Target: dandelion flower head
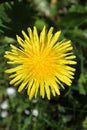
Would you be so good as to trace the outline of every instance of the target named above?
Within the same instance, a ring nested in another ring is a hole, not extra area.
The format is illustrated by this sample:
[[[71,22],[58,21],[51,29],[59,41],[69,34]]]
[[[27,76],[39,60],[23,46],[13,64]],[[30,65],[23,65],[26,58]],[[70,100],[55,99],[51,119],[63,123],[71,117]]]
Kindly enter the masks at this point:
[[[30,28],[28,28],[28,34],[26,34],[23,30],[22,33],[24,38],[23,39],[17,35],[17,40],[19,44],[19,47],[17,47],[11,44],[10,47],[11,47],[11,51],[6,51],[5,53],[5,57],[10,60],[6,63],[11,64],[12,64],[13,67],[7,70],[6,69],[6,73],[9,73],[10,83],[11,85],[14,84],[14,86],[19,86],[18,91],[19,92],[20,92],[25,88],[27,89],[27,93],[29,97],[29,99],[31,99],[35,96],[36,99],[38,93],[44,98],[46,94],[48,99],[52,98],[51,97],[51,95],[56,96],[56,95],[60,95],[60,88],[64,88],[64,84],[71,86],[72,80],[74,77],[75,68],[72,65],[76,64],[75,58],[77,57],[73,54],[73,48],[70,40],[68,41],[64,40],[60,41],[58,41],[61,31],[57,31],[54,35],[53,32],[53,27],[52,27],[47,31],[46,27],[44,26],[40,34],[38,34],[36,26],[35,28],[34,26],[33,30]]]

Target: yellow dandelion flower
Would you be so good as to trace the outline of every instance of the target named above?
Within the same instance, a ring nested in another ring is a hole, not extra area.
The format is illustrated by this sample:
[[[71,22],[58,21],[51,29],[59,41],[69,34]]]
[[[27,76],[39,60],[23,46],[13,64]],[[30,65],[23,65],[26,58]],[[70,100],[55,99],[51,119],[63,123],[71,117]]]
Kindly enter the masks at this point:
[[[59,38],[61,32],[60,31],[56,32],[53,36],[53,27],[51,27],[47,33],[46,28],[45,25],[41,33],[39,37],[38,34],[36,27],[35,26],[32,32],[31,28],[28,28],[28,36],[23,30],[22,32],[24,39],[23,39],[17,35],[17,40],[19,44],[19,48],[18,48],[11,44],[11,51],[6,51],[5,53],[5,57],[9,59],[8,64],[12,64],[15,65],[14,67],[7,70],[6,69],[6,73],[8,73],[11,75],[9,76],[11,79],[10,84],[14,84],[14,86],[20,85],[19,86],[18,92],[22,91],[25,87],[27,90],[27,94],[29,95],[29,99],[32,99],[34,95],[36,97],[39,90],[41,95],[43,99],[44,98],[46,93],[48,99],[50,99],[51,95],[51,92],[54,96],[59,95],[60,95],[60,87],[64,88],[64,83],[69,86],[70,86],[74,77],[75,68],[71,67],[73,66],[70,66],[76,64],[76,61],[74,60],[76,57],[73,53],[73,48],[71,44],[71,41],[62,41],[58,42],[58,38]]]

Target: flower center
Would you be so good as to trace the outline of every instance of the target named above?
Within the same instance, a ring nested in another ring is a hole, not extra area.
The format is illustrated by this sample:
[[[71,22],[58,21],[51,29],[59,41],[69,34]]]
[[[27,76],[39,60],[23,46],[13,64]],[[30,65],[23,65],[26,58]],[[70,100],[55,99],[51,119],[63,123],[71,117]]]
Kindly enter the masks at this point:
[[[51,76],[52,75],[53,75],[55,68],[55,60],[54,56],[52,52],[47,52],[49,53],[40,53],[33,55],[32,62],[33,75],[35,78],[36,80],[38,78],[39,79],[43,78],[44,79]]]

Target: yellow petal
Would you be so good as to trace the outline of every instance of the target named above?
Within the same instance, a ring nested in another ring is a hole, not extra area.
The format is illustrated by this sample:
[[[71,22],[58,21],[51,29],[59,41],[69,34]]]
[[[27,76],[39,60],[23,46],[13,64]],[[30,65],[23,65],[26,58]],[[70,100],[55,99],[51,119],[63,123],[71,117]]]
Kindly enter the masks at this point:
[[[50,89],[48,84],[46,82],[45,84],[45,88],[48,100],[49,99],[50,101]]]
[[[35,83],[33,83],[33,84],[30,91],[29,95],[29,99],[32,99],[35,93],[36,87],[35,88]]]
[[[57,94],[60,95],[59,87],[57,83],[53,81],[52,83],[51,81],[51,84]]]
[[[29,38],[30,36],[30,41],[34,40],[33,39],[33,34],[31,28],[28,28]]]
[[[44,82],[42,82],[44,81],[40,82],[40,94],[42,97],[43,99],[45,95],[45,89],[44,91],[45,85],[44,87]]]
[[[30,92],[30,91],[34,81],[32,80],[34,79],[31,79],[28,84],[27,86],[28,90],[27,93],[29,96]]]
[[[35,83],[35,88],[36,88],[35,93],[35,97],[36,99],[37,95],[39,88],[39,82],[37,80]]]
[[[57,42],[60,35],[61,31],[57,31],[59,32],[56,32],[52,38],[50,43],[50,47],[55,46],[53,45]]]
[[[23,30],[22,33],[25,39],[30,42],[29,38],[25,32]]]
[[[18,90],[18,92],[21,92],[25,86],[26,86],[27,82],[23,82],[20,86]]]
[[[9,69],[4,72],[8,73],[13,73],[14,72],[22,69],[22,66],[17,66],[17,67]]]
[[[41,33],[40,34],[40,44],[41,52],[43,50],[44,46],[46,43],[46,28],[45,25]]]
[[[56,77],[61,81],[69,86],[70,86],[72,82],[71,79],[67,78],[64,74],[63,76],[62,73],[56,73]]]
[[[51,89],[53,96],[56,96],[56,94],[53,86],[49,86],[51,87]]]
[[[9,84],[13,84],[19,80],[23,77],[23,74],[17,76],[9,82],[11,83]]]
[[[24,48],[25,47],[23,39],[21,38],[17,35],[16,35],[18,43]]]
[[[47,43],[49,43],[53,35],[52,33],[53,31],[53,27],[51,27],[47,35]]]

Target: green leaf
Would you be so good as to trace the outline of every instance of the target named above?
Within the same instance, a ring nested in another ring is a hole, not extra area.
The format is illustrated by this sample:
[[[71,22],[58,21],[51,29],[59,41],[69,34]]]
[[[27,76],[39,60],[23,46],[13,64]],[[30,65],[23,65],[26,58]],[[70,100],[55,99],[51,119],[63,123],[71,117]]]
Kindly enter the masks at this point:
[[[81,74],[79,79],[78,82],[79,89],[79,93],[85,95],[87,94],[87,86],[86,88],[87,84],[87,72],[85,72]]]
[[[83,6],[85,5],[75,4],[73,5],[69,8],[69,12],[73,12],[82,13],[87,13],[87,5]]]
[[[61,27],[62,26],[65,26],[69,28],[82,25],[83,23],[87,23],[87,13],[82,14],[80,13],[69,13],[71,12],[67,13],[64,17],[63,16],[60,22]]]
[[[87,128],[87,116],[82,123],[83,128],[86,130]]]
[[[68,36],[72,41],[76,42],[80,45],[85,46],[83,47],[87,47],[87,29],[83,30],[77,28],[72,30],[67,30],[66,32],[67,34],[65,35],[69,35]]]

